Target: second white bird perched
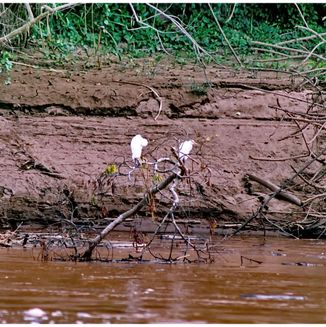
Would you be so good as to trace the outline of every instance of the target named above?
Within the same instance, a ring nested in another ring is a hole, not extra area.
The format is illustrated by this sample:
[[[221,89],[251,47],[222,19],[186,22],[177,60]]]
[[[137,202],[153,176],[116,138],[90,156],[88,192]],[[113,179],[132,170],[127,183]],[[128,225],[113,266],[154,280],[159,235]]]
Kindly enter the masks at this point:
[[[139,167],[141,163],[141,160],[142,148],[147,146],[148,145],[148,141],[139,134],[138,134],[132,138],[130,146],[131,146],[132,158],[132,159],[134,162],[136,167]]]
[[[188,157],[188,156],[190,153],[194,144],[196,144],[197,143],[193,140],[188,140],[183,142],[179,145],[178,154],[179,158],[184,164]]]

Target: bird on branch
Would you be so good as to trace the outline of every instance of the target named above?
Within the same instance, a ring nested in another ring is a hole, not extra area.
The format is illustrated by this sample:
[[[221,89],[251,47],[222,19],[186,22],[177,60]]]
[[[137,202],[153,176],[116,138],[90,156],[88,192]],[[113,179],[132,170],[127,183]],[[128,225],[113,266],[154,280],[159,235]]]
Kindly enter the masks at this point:
[[[179,146],[178,153],[179,160],[184,164],[185,164],[186,159],[187,160],[190,153],[192,149],[194,144],[197,144],[193,139],[182,142]]]
[[[131,146],[132,158],[133,161],[135,165],[135,167],[139,167],[141,164],[141,156],[143,147],[145,147],[148,145],[148,141],[139,134],[138,134],[132,138],[130,146]]]

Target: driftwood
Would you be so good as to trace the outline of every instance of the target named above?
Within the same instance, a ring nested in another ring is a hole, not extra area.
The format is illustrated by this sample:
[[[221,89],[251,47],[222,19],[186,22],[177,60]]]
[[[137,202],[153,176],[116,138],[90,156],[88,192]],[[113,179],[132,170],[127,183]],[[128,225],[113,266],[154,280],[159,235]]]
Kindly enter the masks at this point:
[[[133,215],[143,208],[146,204],[150,203],[150,200],[155,194],[164,189],[174,180],[179,176],[175,173],[171,173],[168,177],[159,184],[153,187],[148,191],[144,195],[142,199],[133,207],[120,215],[113,221],[102,230],[100,234],[97,235],[94,239],[89,242],[89,246],[82,256],[82,259],[86,261],[90,261],[93,251],[96,247],[114,228],[125,220],[129,217]]]
[[[277,193],[277,197],[299,206],[303,205],[302,204],[302,201],[296,196],[288,192],[282,190],[280,187],[269,181],[260,177],[251,174],[247,174],[248,178],[266,187],[272,191]]]

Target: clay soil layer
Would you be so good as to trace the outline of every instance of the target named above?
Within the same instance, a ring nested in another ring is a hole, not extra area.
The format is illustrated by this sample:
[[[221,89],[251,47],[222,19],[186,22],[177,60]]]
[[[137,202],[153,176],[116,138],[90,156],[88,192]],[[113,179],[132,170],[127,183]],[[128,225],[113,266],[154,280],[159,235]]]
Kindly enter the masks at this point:
[[[291,166],[300,167],[308,158],[275,161],[275,159],[292,158],[306,153],[306,147],[300,134],[286,138],[298,128],[282,111],[273,109],[278,103],[289,111],[307,111],[307,103],[298,100],[308,100],[309,91],[293,92],[293,80],[285,74],[270,72],[255,73],[227,70],[212,65],[205,70],[209,86],[202,68],[190,65],[180,66],[165,62],[157,63],[150,60],[142,60],[138,62],[112,63],[100,69],[81,70],[77,69],[65,70],[38,69],[26,66],[16,65],[10,76],[10,83],[5,83],[5,76],[0,79],[0,165],[1,169],[0,192],[0,222],[3,227],[16,225],[20,223],[45,225],[65,219],[83,222],[94,222],[104,224],[139,201],[144,190],[141,179],[122,179],[115,185],[115,189],[99,197],[92,194],[95,181],[108,165],[125,160],[130,161],[130,140],[136,134],[141,134],[150,141],[143,155],[150,160],[154,151],[156,157],[169,154],[170,146],[176,146],[178,140],[193,138],[198,143],[193,150],[193,159],[206,164],[210,170],[210,185],[202,185],[200,178],[191,185],[185,184],[180,192],[182,206],[176,215],[181,219],[199,220],[206,218],[214,220],[217,227],[241,223],[255,211],[261,203],[258,194],[267,194],[272,191],[256,184],[257,194],[248,194],[244,184],[244,177],[248,174],[253,174],[279,185],[294,173]],[[269,204],[269,211],[281,219],[301,219],[305,211],[294,204],[274,198]],[[160,217],[168,207],[168,198],[156,204],[155,216]],[[306,129],[307,138],[314,132]],[[141,215],[149,215],[145,207]],[[159,113],[159,100],[163,102]],[[154,94],[150,88],[155,90],[160,99]]]

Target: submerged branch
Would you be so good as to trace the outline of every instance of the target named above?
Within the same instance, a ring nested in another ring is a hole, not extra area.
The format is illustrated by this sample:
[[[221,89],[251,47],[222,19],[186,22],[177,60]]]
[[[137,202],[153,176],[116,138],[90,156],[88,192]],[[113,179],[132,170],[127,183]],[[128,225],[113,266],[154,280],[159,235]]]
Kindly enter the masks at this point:
[[[149,191],[145,193],[142,199],[133,207],[120,215],[112,222],[103,229],[100,234],[96,236],[93,240],[91,240],[89,244],[89,248],[86,250],[82,256],[82,260],[89,261],[91,258],[92,252],[96,247],[109,233],[111,231],[118,225],[122,222],[129,217],[133,215],[143,208],[149,201],[151,197],[160,191],[166,188],[174,179],[178,177],[177,173],[172,173],[163,181],[159,184],[152,187]]]

